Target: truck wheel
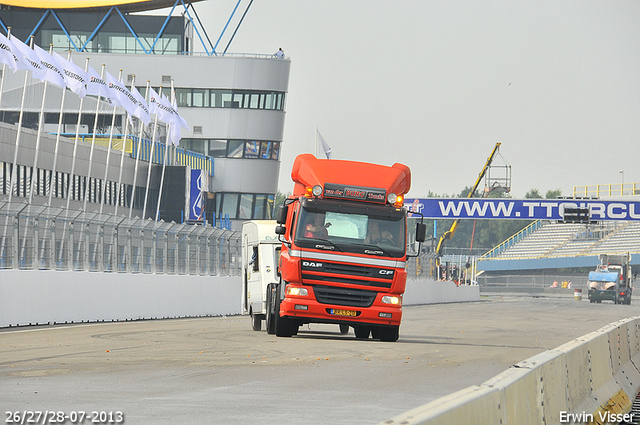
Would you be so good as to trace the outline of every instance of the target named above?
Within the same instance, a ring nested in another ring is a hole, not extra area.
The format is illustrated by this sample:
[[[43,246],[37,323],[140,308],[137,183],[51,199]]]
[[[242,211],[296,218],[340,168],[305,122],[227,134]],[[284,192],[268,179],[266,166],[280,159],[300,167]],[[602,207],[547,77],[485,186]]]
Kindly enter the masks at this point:
[[[340,334],[344,335],[348,334],[349,330],[349,325],[345,324],[340,324],[339,326]]]
[[[354,332],[357,339],[368,339],[371,332],[370,328],[366,326],[354,326]]]
[[[261,315],[255,314],[252,311],[250,315],[252,328],[255,331],[261,331],[262,322],[262,318]]]
[[[292,320],[286,317],[281,317],[279,313],[281,300],[280,299],[278,286],[276,286],[275,305],[274,322],[275,320],[275,332],[276,336],[281,337],[290,337],[297,333],[298,327]]]
[[[398,340],[399,336],[399,326],[394,326],[390,327],[382,327],[378,328],[373,332],[374,338],[378,338],[382,341],[389,342],[394,342]]]
[[[268,284],[266,292],[266,311],[267,309],[266,318],[266,329],[268,334],[275,334],[275,318],[273,312],[272,313],[273,307],[272,303],[273,295],[273,288],[271,284]]]

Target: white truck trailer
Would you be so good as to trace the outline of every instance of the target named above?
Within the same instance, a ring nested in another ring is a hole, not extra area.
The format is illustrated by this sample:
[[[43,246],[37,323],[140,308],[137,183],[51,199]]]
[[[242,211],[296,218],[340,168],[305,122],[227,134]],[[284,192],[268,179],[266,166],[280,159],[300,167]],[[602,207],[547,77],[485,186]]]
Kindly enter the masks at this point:
[[[275,231],[277,225],[276,221],[262,220],[251,220],[243,223],[242,232],[242,261],[243,269],[242,306],[243,314],[250,314],[253,331],[260,331],[262,327],[262,322],[266,317],[266,290],[269,284],[277,284],[279,280],[277,271],[281,248],[281,244]]]

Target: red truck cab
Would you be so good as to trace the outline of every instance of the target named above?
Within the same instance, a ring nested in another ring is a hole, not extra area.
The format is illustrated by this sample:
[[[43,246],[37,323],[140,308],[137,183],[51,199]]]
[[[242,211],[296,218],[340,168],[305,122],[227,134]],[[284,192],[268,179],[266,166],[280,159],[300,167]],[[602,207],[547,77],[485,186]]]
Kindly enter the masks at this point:
[[[291,175],[295,184],[294,191],[278,212],[278,226],[276,230],[283,242],[279,264],[280,282],[267,288],[267,331],[278,336],[291,336],[296,334],[300,325],[308,323],[338,323],[342,330],[353,327],[357,338],[373,337],[386,341],[397,341],[402,317],[402,300],[406,284],[407,212],[402,202],[410,187],[411,175],[409,168],[401,164],[387,166],[351,161],[318,159],[308,153],[296,157]],[[425,226],[419,222],[416,234],[416,241],[424,240]]]

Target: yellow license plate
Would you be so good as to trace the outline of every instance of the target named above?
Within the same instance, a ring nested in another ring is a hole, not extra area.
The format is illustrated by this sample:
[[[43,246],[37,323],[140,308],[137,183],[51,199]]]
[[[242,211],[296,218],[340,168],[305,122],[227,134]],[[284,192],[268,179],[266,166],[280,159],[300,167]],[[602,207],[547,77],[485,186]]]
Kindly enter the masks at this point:
[[[336,315],[346,316],[350,316],[354,317],[358,315],[356,311],[339,309],[331,309],[330,312],[331,314]]]

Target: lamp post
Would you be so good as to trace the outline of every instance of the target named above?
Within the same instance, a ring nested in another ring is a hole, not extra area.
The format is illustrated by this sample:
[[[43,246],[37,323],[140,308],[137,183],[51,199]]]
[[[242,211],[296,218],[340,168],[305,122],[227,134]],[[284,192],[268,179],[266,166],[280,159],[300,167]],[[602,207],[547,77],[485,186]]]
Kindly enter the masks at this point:
[[[619,172],[621,175],[621,197],[624,193],[624,172],[623,170],[619,170]]]

